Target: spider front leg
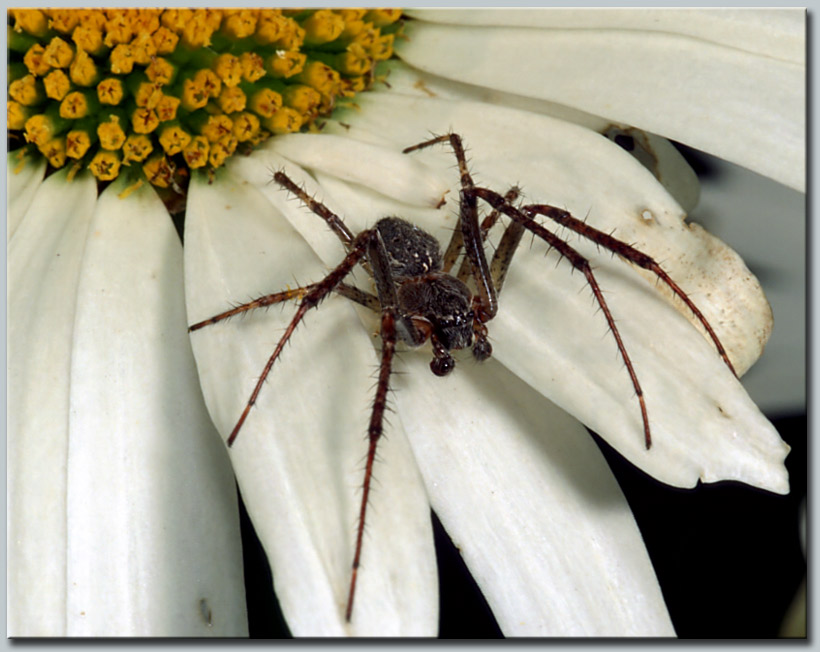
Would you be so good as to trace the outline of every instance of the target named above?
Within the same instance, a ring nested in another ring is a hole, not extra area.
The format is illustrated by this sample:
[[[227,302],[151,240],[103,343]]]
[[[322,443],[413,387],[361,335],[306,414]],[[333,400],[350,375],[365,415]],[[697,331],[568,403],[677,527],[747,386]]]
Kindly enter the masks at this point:
[[[315,307],[331,292],[341,285],[343,280],[366,254],[368,239],[371,232],[366,230],[353,240],[349,251],[341,263],[321,281],[307,286],[269,295],[232,309],[191,326],[188,331],[194,331],[245,311],[283,301],[291,298],[302,297],[298,308],[267,362],[257,382],[245,407],[227,440],[227,446],[232,446],[252,407],[255,403],[263,385],[273,365],[281,353],[285,345],[308,310]]]

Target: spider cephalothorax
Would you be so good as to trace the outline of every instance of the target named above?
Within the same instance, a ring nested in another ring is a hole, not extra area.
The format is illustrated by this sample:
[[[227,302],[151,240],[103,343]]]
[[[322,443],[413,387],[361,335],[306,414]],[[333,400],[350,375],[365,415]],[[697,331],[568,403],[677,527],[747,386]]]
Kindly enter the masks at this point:
[[[434,352],[430,367],[438,377],[450,373],[456,364],[449,351],[471,346],[474,357],[481,362],[493,352],[488,341],[486,324],[498,313],[498,293],[525,229],[546,243],[583,274],[607,322],[633,387],[641,414],[646,448],[652,447],[649,420],[639,378],[587,258],[535,219],[544,216],[657,276],[688,307],[703,326],[727,366],[733,370],[725,350],[708,321],[690,299],[652,258],[630,245],[579,220],[566,211],[546,204],[515,205],[520,190],[513,188],[503,196],[493,190],[475,186],[468,170],[460,136],[450,133],[405,149],[405,154],[446,141],[455,153],[461,177],[459,226],[443,254],[436,238],[400,217],[383,217],[371,228],[354,235],[339,216],[308,195],[283,172],[276,172],[273,180],[300,199],[327,223],[345,247],[346,256],[324,279],[309,285],[264,296],[189,327],[193,331],[239,313],[291,299],[300,299],[298,309],[267,362],[254,389],[227,442],[232,446],[272,367],[303,316],[333,291],[361,304],[379,314],[382,346],[376,393],[368,429],[368,445],[354,554],[345,618],[351,620],[369,494],[377,446],[382,434],[393,361],[397,340],[416,347],[430,341]],[[484,250],[486,235],[502,214],[510,219],[489,263]],[[358,264],[373,277],[376,295],[343,282]],[[492,212],[479,224],[478,199],[490,205]],[[464,254],[459,271],[452,275],[456,261]]]

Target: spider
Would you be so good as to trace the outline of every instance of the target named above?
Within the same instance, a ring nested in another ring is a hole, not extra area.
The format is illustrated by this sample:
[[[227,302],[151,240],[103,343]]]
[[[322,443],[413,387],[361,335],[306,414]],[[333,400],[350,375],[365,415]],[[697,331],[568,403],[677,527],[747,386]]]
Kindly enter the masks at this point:
[[[455,155],[460,175],[460,220],[444,252],[434,236],[396,215],[379,219],[373,227],[354,235],[339,216],[310,196],[281,170],[272,179],[325,221],[344,246],[346,254],[342,261],[318,282],[260,297],[188,327],[191,332],[247,311],[297,298],[299,306],[273,351],[226,443],[232,447],[276,360],[304,315],[333,291],[380,314],[381,353],[375,397],[368,427],[368,445],[345,614],[346,622],[351,620],[361,555],[365,522],[377,448],[384,429],[384,419],[396,345],[400,341],[416,348],[430,340],[433,353],[430,368],[436,376],[446,376],[456,367],[451,351],[470,347],[477,362],[492,356],[487,324],[498,312],[498,296],[514,254],[526,230],[544,241],[584,276],[606,320],[633,387],[643,425],[645,448],[650,450],[652,443],[648,414],[638,376],[588,260],[557,235],[543,226],[536,217],[542,216],[590,240],[635,265],[652,272],[676,294],[700,321],[725,364],[735,373],[724,347],[704,315],[654,259],[632,246],[573,217],[569,212],[546,204],[515,205],[521,191],[515,186],[504,195],[475,185],[468,170],[463,143],[458,133],[447,133],[403,149],[405,154],[447,142]],[[484,240],[503,213],[510,220],[489,263],[484,250]],[[376,295],[344,282],[358,264],[374,279]],[[479,223],[478,199],[491,206],[491,212]],[[462,264],[453,275],[454,266],[463,252]],[[475,292],[467,285],[472,280]]]

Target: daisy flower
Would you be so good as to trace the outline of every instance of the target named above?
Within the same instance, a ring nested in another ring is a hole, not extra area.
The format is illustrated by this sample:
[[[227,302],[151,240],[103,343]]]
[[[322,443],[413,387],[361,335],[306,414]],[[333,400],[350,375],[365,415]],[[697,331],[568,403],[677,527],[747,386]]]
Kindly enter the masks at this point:
[[[771,328],[771,313],[757,281],[733,250],[685,218],[699,196],[696,177],[666,138],[680,140],[802,189],[804,14],[796,12],[412,12],[364,10],[13,11],[10,18],[9,126],[29,155],[9,154],[9,617],[11,635],[242,635],[247,634],[233,474],[271,565],[277,597],[293,635],[435,636],[438,622],[437,579],[430,510],[438,514],[507,635],[675,635],[633,515],[585,425],[645,472],[675,487],[732,479],[778,493],[787,493],[786,446],[747,394],[691,311],[656,279],[562,228],[555,231],[590,260],[643,389],[653,445],[644,445],[644,420],[622,357],[584,277],[538,240],[518,248],[489,328],[494,357],[482,364],[456,354],[456,370],[444,379],[429,374],[430,348],[400,350],[391,383],[389,424],[378,451],[353,608],[346,618],[375,365],[381,346],[375,314],[335,295],[310,311],[269,374],[232,447],[220,443],[230,435],[297,305],[259,309],[187,334],[186,327],[259,296],[316,282],[342,261],[345,249],[323,221],[270,179],[281,170],[358,233],[388,214],[406,218],[446,243],[458,220],[459,181],[452,153],[444,145],[405,155],[401,150],[443,132],[462,135],[476,184],[502,193],[517,184],[523,202],[555,205],[651,255],[705,314],[739,376],[759,357]],[[184,198],[183,248],[169,218]],[[370,277],[360,269],[347,281],[372,292]]]

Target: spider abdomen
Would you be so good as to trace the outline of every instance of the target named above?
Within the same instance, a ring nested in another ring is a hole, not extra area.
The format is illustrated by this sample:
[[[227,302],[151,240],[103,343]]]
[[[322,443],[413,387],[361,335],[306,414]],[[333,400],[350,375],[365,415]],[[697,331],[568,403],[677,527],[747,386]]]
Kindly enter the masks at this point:
[[[441,270],[442,266],[442,259],[439,242],[431,235],[422,229],[403,219],[396,217],[387,217],[379,220],[375,227],[378,231],[384,244],[389,260],[392,274],[395,278],[416,277]]]

